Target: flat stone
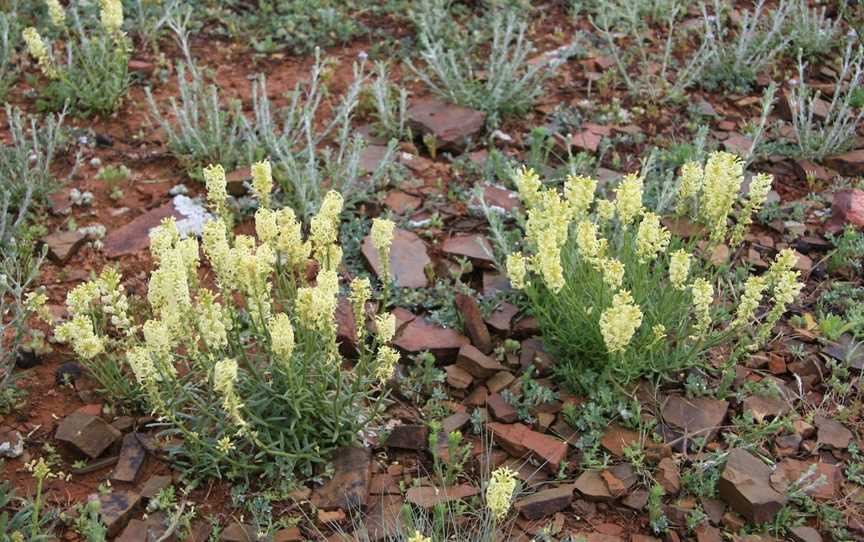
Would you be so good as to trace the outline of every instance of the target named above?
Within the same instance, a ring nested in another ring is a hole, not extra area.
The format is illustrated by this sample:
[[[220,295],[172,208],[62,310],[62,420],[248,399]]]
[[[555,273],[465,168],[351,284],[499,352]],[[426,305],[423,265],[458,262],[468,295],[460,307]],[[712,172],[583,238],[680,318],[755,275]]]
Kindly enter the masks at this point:
[[[154,475],[149,478],[141,488],[140,493],[142,499],[148,500],[156,497],[161,490],[171,485],[173,481],[171,476],[165,475]]]
[[[462,151],[470,139],[479,134],[485,124],[486,117],[485,113],[432,98],[424,98],[412,101],[407,113],[410,128],[421,134],[431,134],[435,136],[438,149]]]
[[[163,522],[158,518],[152,516],[146,520],[132,519],[127,525],[120,535],[116,538],[114,542],[157,542],[163,536],[167,529]],[[172,534],[165,541],[172,541],[176,540],[176,536]]]
[[[840,465],[817,462],[802,461],[790,458],[786,458],[778,464],[770,479],[773,488],[780,493],[785,493],[793,486],[797,486],[803,477],[804,486],[808,488],[806,493],[814,499],[826,501],[837,499],[842,496],[842,486],[844,478]],[[812,474],[808,474],[812,468]]]
[[[121,449],[117,464],[111,476],[112,480],[121,482],[134,483],[146,458],[146,452],[135,433],[127,433],[123,438]]]
[[[138,508],[140,501],[140,495],[134,492],[113,490],[109,493],[97,496],[100,503],[100,518],[107,528],[107,533],[109,537],[115,536],[124,529]]]
[[[405,497],[406,501],[425,509],[433,508],[435,505],[468,498],[479,494],[479,490],[475,487],[469,484],[461,484],[456,486],[440,488],[429,486],[425,486],[413,487],[408,490]]]
[[[516,378],[512,373],[505,371],[500,371],[488,379],[486,383],[488,390],[492,393],[498,393],[509,386]]]
[[[864,228],[864,190],[858,189],[845,189],[836,191],[834,195],[831,207],[831,216],[826,225],[826,230],[830,233],[836,234],[842,231],[846,225],[851,225],[859,229]]]
[[[369,492],[371,459],[371,452],[368,448],[350,447],[345,447],[337,450],[333,453],[334,476],[321,487],[314,490],[311,501],[313,505],[319,508],[351,510],[366,504]]]
[[[472,384],[474,379],[472,375],[466,371],[461,367],[457,365],[451,365],[444,367],[444,369],[447,376],[447,384],[454,389],[465,390],[469,388]]]
[[[60,265],[64,264],[77,253],[80,248],[86,243],[87,239],[86,235],[77,231],[63,231],[50,234],[42,238],[41,241],[48,249],[48,257],[55,263]]]
[[[14,459],[20,457],[24,451],[24,440],[20,432],[12,430],[2,430],[0,433],[0,458],[5,458]]]
[[[498,361],[484,354],[480,350],[469,344],[462,346],[459,350],[456,364],[476,378],[483,380],[487,379],[493,376],[497,373],[505,369]]]
[[[392,153],[388,147],[389,146],[372,144],[365,146],[361,152],[360,157],[360,170],[365,173],[374,173],[388,159],[388,155]]]
[[[396,228],[390,251],[390,273],[396,286],[408,288],[426,288],[429,284],[425,269],[433,263],[428,255],[425,242],[413,232]],[[378,252],[372,243],[371,234],[365,237],[362,243],[361,252],[371,269],[378,277],[382,276],[383,270]]]
[[[452,432],[460,430],[470,421],[470,415],[466,412],[457,412],[441,421],[441,431],[444,435],[448,435]]]
[[[851,431],[846,428],[840,423],[830,418],[820,415],[814,416],[814,424],[817,429],[817,441],[819,445],[828,447],[835,450],[844,450],[848,448],[853,438]]]
[[[487,405],[493,418],[503,423],[513,423],[519,420],[518,414],[514,407],[505,401],[501,395],[497,393],[491,393],[487,399]]]
[[[682,432],[687,439],[700,438],[712,439],[725,419],[729,406],[726,401],[701,398],[690,398],[674,395],[669,397],[664,406],[662,412],[663,419],[674,428]]]
[[[401,495],[384,495],[379,498],[371,499],[369,509],[364,518],[364,522],[368,536],[369,542],[375,542],[386,539],[395,532],[403,531],[407,528],[403,525],[403,518],[401,513],[403,505],[403,501]],[[337,538],[334,540],[355,540],[347,537],[342,539]]]
[[[615,500],[600,472],[596,470],[585,470],[577,479],[574,484],[575,489],[588,501],[597,502],[605,502]]]
[[[823,539],[819,532],[813,527],[803,525],[801,526],[791,527],[789,530],[789,537],[795,542],[822,542]]]
[[[73,412],[61,421],[55,434],[57,440],[67,443],[77,450],[93,459],[98,457],[122,437],[122,433],[99,417],[81,412]]]
[[[422,199],[399,190],[393,190],[388,193],[384,200],[384,204],[394,212],[401,215],[409,213],[419,208],[422,204]]]
[[[509,213],[521,207],[521,202],[518,193],[496,185],[485,185],[483,189],[483,200],[487,206],[504,213]]]
[[[602,136],[588,130],[583,131],[572,134],[571,139],[571,143],[575,148],[591,152],[595,152],[598,150],[600,142],[602,141]]]
[[[493,252],[491,245],[484,235],[476,234],[470,234],[468,235],[457,235],[447,238],[441,245],[441,251],[450,256],[470,258],[474,263],[488,266],[494,263]]]
[[[773,489],[770,484],[772,470],[754,455],[743,449],[734,449],[729,454],[718,484],[719,495],[730,507],[753,523],[761,524],[772,521],[775,515],[786,503],[786,497]]]
[[[401,333],[397,333],[397,337],[391,343],[407,353],[418,353],[424,351],[429,351],[440,361],[451,361],[455,359],[460,348],[469,343],[468,339],[452,329],[439,327],[428,322],[422,318],[416,318],[405,325]]]
[[[220,542],[258,542],[257,530],[253,525],[243,524],[236,522],[232,522],[222,532],[219,538]]]
[[[303,535],[299,527],[293,526],[276,531],[273,535],[272,542],[303,542],[307,539]]]
[[[859,149],[826,158],[823,162],[826,166],[831,168],[846,176],[855,177],[860,176],[864,176],[864,149]]]
[[[514,504],[514,508],[523,516],[527,519],[534,520],[550,515],[563,510],[569,506],[573,498],[573,485],[564,485],[558,487],[542,490],[527,497],[520,499]]]
[[[633,510],[639,511],[644,509],[647,504],[649,496],[647,490],[641,489],[636,489],[620,501],[625,506]]]
[[[389,448],[395,448],[413,450],[424,450],[428,448],[429,438],[429,430],[426,425],[412,424],[394,426],[387,439],[386,443]]]
[[[518,312],[518,307],[507,302],[502,302],[494,308],[490,315],[485,321],[488,326],[494,331],[505,334],[510,331],[513,319]]]
[[[159,207],[152,209],[137,217],[130,222],[118,229],[108,233],[104,240],[103,252],[109,258],[115,258],[135,253],[148,248],[150,241],[149,234],[152,229],[159,226],[164,218],[173,217],[179,221],[185,217],[175,207],[173,201],[169,201]]]
[[[742,406],[745,412],[749,412],[757,422],[761,423],[767,418],[776,418],[789,412],[792,407],[782,396],[778,397],[774,396],[751,395],[744,399]]]
[[[679,493],[681,485],[680,475],[677,467],[671,458],[664,458],[659,462],[655,477],[656,481],[663,487],[667,495],[673,496]]]
[[[545,470],[551,473],[557,473],[561,463],[567,456],[567,443],[556,438],[534,431],[519,422],[511,425],[493,422],[486,425],[491,432],[496,442],[510,454],[519,457],[529,454],[537,460],[542,462]]]
[[[620,458],[624,458],[624,449],[639,442],[640,438],[639,434],[632,430],[623,427],[617,424],[611,424],[606,428],[600,441],[601,446],[614,456]]]
[[[626,463],[622,463],[611,467],[602,471],[601,475],[609,490],[613,497],[617,498],[626,495],[631,488],[637,483],[638,478],[632,466]]]
[[[694,532],[697,542],[723,542],[721,531],[719,529],[708,524],[702,523],[695,528]]]
[[[485,354],[489,354],[493,347],[491,337],[482,316],[479,305],[475,298],[458,292],[455,297],[455,301],[456,307],[460,314],[466,331],[476,349]]]

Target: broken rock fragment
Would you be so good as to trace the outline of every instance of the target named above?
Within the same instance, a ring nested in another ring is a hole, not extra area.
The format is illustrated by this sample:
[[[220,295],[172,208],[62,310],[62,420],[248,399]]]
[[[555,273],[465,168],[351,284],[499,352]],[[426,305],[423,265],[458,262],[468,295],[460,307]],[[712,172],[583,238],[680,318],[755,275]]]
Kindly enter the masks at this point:
[[[741,448],[730,451],[718,485],[720,497],[734,510],[752,522],[758,524],[769,522],[773,519],[775,515],[786,503],[786,497],[773,489],[770,482],[772,469],[751,453]]]

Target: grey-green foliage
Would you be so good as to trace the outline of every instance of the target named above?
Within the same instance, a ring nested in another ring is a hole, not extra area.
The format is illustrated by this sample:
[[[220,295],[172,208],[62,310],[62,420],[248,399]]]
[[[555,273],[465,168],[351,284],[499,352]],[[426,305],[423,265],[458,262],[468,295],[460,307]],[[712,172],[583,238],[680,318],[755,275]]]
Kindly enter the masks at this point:
[[[5,97],[9,89],[14,83],[18,76],[18,71],[13,62],[13,57],[16,46],[20,38],[20,30],[16,13],[8,14],[0,11],[0,99]]]
[[[713,9],[710,15],[705,5],[702,6],[706,41],[709,45],[709,59],[703,82],[709,88],[720,86],[730,90],[748,90],[755,80],[758,73],[770,67],[773,62],[788,46],[792,39],[792,35],[785,31],[786,23],[790,16],[792,5],[788,0],[781,0],[774,10],[768,10],[765,5],[766,0],[759,0],[752,9],[742,12],[737,30],[732,30],[729,12],[730,6],[721,0],[713,0]]]
[[[488,123],[495,126],[504,116],[529,110],[543,91],[543,84],[571,52],[572,47],[541,59],[530,60],[536,49],[526,35],[528,25],[512,10],[497,10],[488,18],[492,33],[489,45],[475,43],[449,14],[449,3],[440,1],[420,3],[412,17],[417,26],[420,57],[426,66],[419,67],[408,59],[407,65],[433,93],[451,102],[488,113]]]
[[[833,19],[826,16],[827,6],[810,6],[808,0],[792,0],[792,12],[787,23],[786,32],[790,33],[792,49],[796,51],[801,51],[804,58],[810,58],[830,52],[841,30],[839,18]]]
[[[317,211],[324,194],[331,189],[341,193],[349,206],[363,199],[384,181],[395,150],[395,140],[391,142],[372,171],[367,171],[361,160],[367,143],[354,128],[352,123],[361,92],[368,79],[363,61],[354,65],[354,80],[326,118],[320,109],[322,102],[328,95],[328,90],[322,79],[325,66],[317,49],[309,83],[297,85],[291,95],[289,105],[280,111],[274,111],[267,93],[266,80],[262,75],[253,85],[253,116],[251,120],[242,118],[244,140],[247,144],[248,159],[252,161],[254,153],[262,153],[270,158],[277,170],[276,176],[288,204],[306,221]]]
[[[820,92],[809,87],[805,80],[805,70],[806,66],[800,56],[798,70],[799,74],[797,83],[792,90],[790,104],[796,139],[802,157],[813,160],[820,160],[829,155],[839,153],[849,149],[854,144],[856,131],[864,116],[864,109],[853,107],[854,91],[864,85],[864,46],[858,45],[856,49],[851,42],[847,44],[835,84],[833,95],[827,109],[823,109]],[[821,120],[817,116],[825,115]]]
[[[678,62],[672,53],[680,46],[689,42],[691,32],[680,21],[684,6],[682,2],[675,0],[656,0],[652,2],[632,2],[628,0],[598,0],[596,14],[591,19],[616,63],[617,70],[631,95],[654,101],[681,100],[685,95],[685,90],[699,81],[709,57],[709,41],[698,35],[700,43],[683,62]],[[655,29],[658,36],[665,34],[665,38],[659,38],[661,47],[655,47],[645,17],[651,17],[655,22]],[[652,65],[657,66],[657,70],[647,69]]]
[[[244,154],[241,138],[242,116],[236,103],[225,109],[221,103],[219,89],[215,84],[207,84],[204,75],[191,56],[188,29],[192,12],[188,9],[182,15],[170,18],[167,23],[173,31],[186,61],[178,65],[177,78],[180,95],[178,100],[173,97],[169,100],[173,122],[160,111],[149,88],[145,89],[151,113],[165,133],[169,150],[189,169],[213,163],[219,163],[229,170],[237,166]]]
[[[407,113],[408,90],[403,87],[395,85],[389,80],[389,74],[386,64],[382,62],[377,62],[375,68],[376,76],[372,81],[370,87],[375,109],[376,125],[378,132],[385,136],[400,139],[406,136],[409,129],[406,125]]]

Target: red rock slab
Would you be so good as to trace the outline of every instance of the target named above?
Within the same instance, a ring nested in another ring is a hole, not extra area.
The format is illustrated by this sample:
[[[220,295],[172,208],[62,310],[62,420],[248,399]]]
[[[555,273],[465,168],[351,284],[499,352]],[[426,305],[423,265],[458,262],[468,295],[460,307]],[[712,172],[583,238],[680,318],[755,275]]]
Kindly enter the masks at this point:
[[[495,441],[510,454],[519,457],[529,454],[536,459],[544,463],[544,468],[551,473],[557,473],[561,463],[567,457],[567,443],[558,439],[532,430],[521,423],[507,424],[493,422],[486,425],[492,433]]]
[[[431,134],[435,136],[438,148],[459,151],[463,150],[469,139],[478,134],[484,128],[486,117],[485,113],[432,98],[413,100],[407,112],[409,124],[413,129],[422,134]]]
[[[150,243],[149,236],[150,230],[160,225],[163,219],[171,217],[181,220],[184,216],[177,211],[173,203],[170,201],[145,213],[119,229],[110,232],[105,238],[103,251],[108,258],[114,258],[135,253],[148,248]]]
[[[394,232],[394,237],[390,252],[390,272],[397,287],[418,288],[424,288],[429,285],[425,269],[432,263],[428,255],[425,243],[421,238],[412,232],[397,228]],[[376,275],[381,278],[383,271],[379,255],[372,242],[371,235],[367,235],[362,244],[361,251],[368,264]]]
[[[461,484],[456,486],[439,488],[438,487],[426,486],[413,487],[408,490],[406,494],[406,501],[426,509],[429,509],[439,504],[467,498],[479,494],[479,489],[469,484]]]
[[[493,263],[492,253],[493,253],[491,245],[485,236],[477,234],[472,234],[468,235],[458,235],[450,237],[443,242],[440,249],[446,254],[453,256],[471,258],[475,263],[488,264]]]
[[[430,323],[422,318],[416,318],[406,324],[402,330],[393,341],[393,345],[408,353],[418,353],[424,351],[429,351],[440,361],[450,361],[454,360],[461,347],[469,343],[468,339],[452,329],[439,327]]]

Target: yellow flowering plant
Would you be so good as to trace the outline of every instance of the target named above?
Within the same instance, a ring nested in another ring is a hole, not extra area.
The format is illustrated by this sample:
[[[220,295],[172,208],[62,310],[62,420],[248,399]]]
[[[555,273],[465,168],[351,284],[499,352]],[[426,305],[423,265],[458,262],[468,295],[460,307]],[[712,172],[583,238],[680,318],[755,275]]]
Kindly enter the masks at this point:
[[[33,27],[26,28],[22,34],[30,56],[37,62],[40,72],[48,81],[40,87],[39,107],[44,109],[59,110],[67,106],[82,116],[110,114],[115,111],[125,96],[131,83],[128,67],[132,43],[122,31],[124,19],[122,0],[99,0],[99,24],[90,29],[85,29],[75,8],[64,9],[57,0],[45,0],[50,26],[60,37],[57,44],[47,40]],[[64,49],[62,54],[54,54],[55,47]]]
[[[113,356],[123,356],[123,373],[128,374],[146,406],[164,424],[166,436],[177,437],[178,444],[169,450],[180,465],[197,475],[236,478],[262,476],[290,480],[292,474],[312,475],[316,465],[326,462],[334,449],[353,443],[363,429],[376,420],[386,400],[386,388],[400,355],[389,343],[395,334],[395,318],[390,314],[369,315],[372,287],[366,279],[351,282],[343,309],[340,305],[340,252],[336,236],[343,202],[337,192],[327,194],[318,214],[314,216],[306,239],[292,210],[260,207],[255,219],[257,237],[233,234],[221,217],[206,222],[202,240],[181,237],[172,218],[151,233],[151,252],[156,266],[149,279],[146,317],[135,321],[116,308],[116,300],[107,297],[103,285],[120,283],[117,274],[77,287],[66,300],[72,319],[56,328],[55,336],[70,343],[74,352],[92,368]],[[357,317],[352,343],[357,345],[353,367],[340,352],[337,310]],[[219,209],[219,183],[213,183],[209,200]],[[267,183],[259,182],[256,190],[266,190]]]
[[[710,243],[697,250],[697,238],[685,240],[670,232],[659,215],[643,207],[643,182],[637,175],[626,175],[614,191],[614,201],[595,199],[596,181],[583,177],[569,177],[561,191],[545,187],[533,171],[517,171],[514,181],[525,207],[523,245],[507,257],[506,270],[512,287],[525,293],[530,313],[537,317],[546,344],[557,354],[559,373],[575,387],[588,386],[598,378],[612,378],[623,383],[650,373],[666,373],[695,364],[709,350],[720,345],[732,345],[733,351],[744,352],[763,343],[800,289],[792,251],[782,251],[765,277],[752,276],[742,290],[737,315],[724,320],[718,302],[719,292],[718,270],[703,258],[714,244]],[[761,206],[771,185],[770,175],[755,176],[747,196],[740,196],[744,168],[738,158],[727,153],[713,153],[705,165],[691,164],[684,166],[678,194],[678,211],[710,228],[710,242],[741,243],[753,213]],[[764,314],[757,311],[765,300],[770,305]]]

